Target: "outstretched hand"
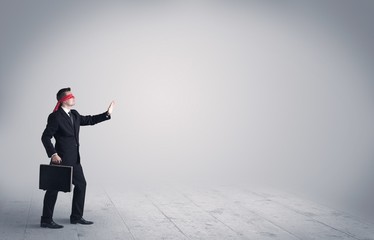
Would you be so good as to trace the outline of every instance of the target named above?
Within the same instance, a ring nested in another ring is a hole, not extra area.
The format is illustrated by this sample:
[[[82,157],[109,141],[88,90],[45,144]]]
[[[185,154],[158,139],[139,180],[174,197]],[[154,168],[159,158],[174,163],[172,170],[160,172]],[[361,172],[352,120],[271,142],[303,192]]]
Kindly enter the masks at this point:
[[[109,106],[107,111],[109,115],[111,115],[113,111],[115,103],[116,102],[112,101]]]

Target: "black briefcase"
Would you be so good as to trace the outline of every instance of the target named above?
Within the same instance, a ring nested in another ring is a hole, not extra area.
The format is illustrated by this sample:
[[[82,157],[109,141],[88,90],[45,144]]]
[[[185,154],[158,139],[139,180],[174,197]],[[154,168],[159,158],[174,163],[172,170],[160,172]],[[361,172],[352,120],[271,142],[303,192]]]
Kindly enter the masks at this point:
[[[51,165],[41,164],[40,166],[39,185],[39,189],[46,190],[55,190],[65,192],[71,192],[72,188],[72,181],[73,167],[69,166],[57,165]]]

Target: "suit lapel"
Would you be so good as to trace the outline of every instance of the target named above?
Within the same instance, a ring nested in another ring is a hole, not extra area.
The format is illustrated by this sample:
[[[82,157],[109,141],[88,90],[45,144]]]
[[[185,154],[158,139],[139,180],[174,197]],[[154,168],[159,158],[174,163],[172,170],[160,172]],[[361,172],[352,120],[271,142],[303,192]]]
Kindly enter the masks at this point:
[[[73,117],[73,121],[74,125],[72,123],[70,118],[62,108],[60,108],[59,111],[60,115],[62,115],[63,121],[63,125],[69,125],[64,128],[66,128],[65,130],[70,132],[73,133],[74,136],[76,141],[77,146],[79,146],[79,138],[78,133],[79,135],[79,129],[80,125],[78,113],[73,111],[71,113]]]
[[[74,128],[73,126],[70,118],[66,112],[61,108],[60,109],[60,113],[63,117],[67,123],[73,130],[74,132]]]
[[[75,136],[77,137],[78,135],[79,128],[80,124],[78,119],[79,119],[77,115],[77,112],[75,111],[71,111],[71,112],[73,119],[73,127]],[[69,117],[70,123],[71,121]]]

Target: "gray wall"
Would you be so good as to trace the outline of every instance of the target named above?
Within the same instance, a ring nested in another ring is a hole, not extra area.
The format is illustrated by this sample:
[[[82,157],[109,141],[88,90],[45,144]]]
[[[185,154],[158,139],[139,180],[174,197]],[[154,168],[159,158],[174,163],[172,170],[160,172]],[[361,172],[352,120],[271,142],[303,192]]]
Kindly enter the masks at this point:
[[[3,1],[0,5],[0,66],[1,88],[0,141],[1,151],[0,186],[2,195],[11,195],[37,187],[38,164],[49,162],[39,139],[55,103],[55,94],[59,88],[71,86],[77,101],[76,109],[82,114],[94,114],[104,112],[113,98],[117,104],[112,120],[96,126],[81,129],[81,153],[88,184],[141,183],[227,183],[259,186],[265,184],[303,193],[336,203],[341,199],[351,201],[367,195],[371,190],[374,149],[372,145],[374,136],[373,83],[373,40],[374,4],[370,1],[259,1],[179,2],[169,1],[133,3],[94,3],[70,1],[28,1],[17,3]]]

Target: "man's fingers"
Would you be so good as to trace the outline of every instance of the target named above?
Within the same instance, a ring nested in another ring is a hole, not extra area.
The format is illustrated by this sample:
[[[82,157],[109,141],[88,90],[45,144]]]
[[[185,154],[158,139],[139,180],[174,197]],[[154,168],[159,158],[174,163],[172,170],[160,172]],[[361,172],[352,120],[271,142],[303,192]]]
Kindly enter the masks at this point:
[[[113,108],[114,106],[114,102],[113,100],[110,104],[109,108]]]
[[[58,155],[54,155],[52,158],[52,163],[56,164],[60,164],[62,161],[62,160]]]
[[[115,103],[116,102],[112,101],[109,106],[108,109],[109,114],[111,114],[113,110]]]

